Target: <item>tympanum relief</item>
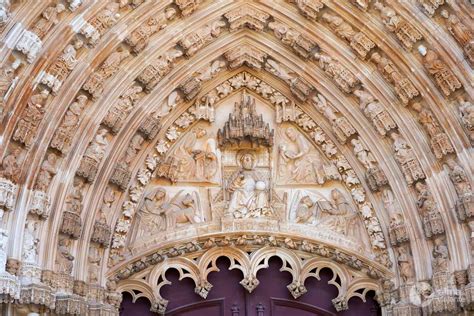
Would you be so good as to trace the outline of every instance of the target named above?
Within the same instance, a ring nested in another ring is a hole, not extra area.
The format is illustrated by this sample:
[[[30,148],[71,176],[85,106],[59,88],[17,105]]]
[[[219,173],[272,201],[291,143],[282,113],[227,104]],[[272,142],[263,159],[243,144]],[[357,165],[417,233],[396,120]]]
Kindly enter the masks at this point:
[[[196,104],[178,116],[173,125],[162,131],[164,136],[155,147],[160,154],[155,171],[145,186],[143,196],[137,203],[137,207],[124,208],[124,221],[119,223],[115,230],[132,228],[131,242],[143,242],[151,238],[166,238],[170,236],[185,236],[197,229],[207,229],[208,225],[222,225],[227,229],[254,230],[258,228],[256,223],[267,223],[269,229],[277,229],[278,225],[306,234],[359,249],[369,249],[369,239],[364,227],[362,217],[351,197],[358,197],[357,191],[351,192],[343,185],[352,183],[345,172],[343,177],[339,172],[344,169],[344,161],[330,161],[326,152],[329,148],[319,148],[310,133],[304,133],[304,113],[295,103],[291,103],[284,96],[272,91],[274,100],[267,103],[245,89],[236,89],[226,98],[210,100],[212,93],[196,100]],[[212,117],[196,115],[196,109],[204,104],[213,113]],[[132,223],[132,212],[138,213]],[[263,98],[266,91],[259,91]]]

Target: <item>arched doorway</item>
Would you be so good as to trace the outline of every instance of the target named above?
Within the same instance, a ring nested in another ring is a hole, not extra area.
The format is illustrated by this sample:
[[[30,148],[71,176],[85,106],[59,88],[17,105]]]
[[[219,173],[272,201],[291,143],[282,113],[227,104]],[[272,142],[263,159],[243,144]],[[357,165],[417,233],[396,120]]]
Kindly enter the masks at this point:
[[[204,315],[209,316],[227,315],[232,316],[271,316],[290,315],[299,316],[322,315],[381,315],[380,308],[375,300],[373,291],[366,294],[364,302],[361,298],[354,297],[349,300],[347,310],[338,312],[331,301],[338,296],[338,290],[332,283],[341,281],[331,270],[326,268],[319,271],[318,277],[307,278],[304,284],[307,292],[295,299],[286,286],[292,283],[291,273],[281,271],[283,264],[282,260],[277,257],[272,257],[268,262],[268,268],[260,270],[257,275],[260,284],[250,293],[239,283],[244,275],[237,269],[229,270],[230,262],[227,258],[222,257],[217,260],[218,271],[210,273],[208,280],[212,287],[206,299],[195,293],[195,284],[190,278],[181,279],[178,270],[171,269],[166,272],[166,278],[171,284],[163,287],[161,291],[162,297],[168,300],[167,311],[165,315],[196,316]],[[158,315],[150,311],[151,303],[143,297],[135,298],[140,294],[134,291],[135,296],[125,291],[119,315],[127,316],[138,315]]]

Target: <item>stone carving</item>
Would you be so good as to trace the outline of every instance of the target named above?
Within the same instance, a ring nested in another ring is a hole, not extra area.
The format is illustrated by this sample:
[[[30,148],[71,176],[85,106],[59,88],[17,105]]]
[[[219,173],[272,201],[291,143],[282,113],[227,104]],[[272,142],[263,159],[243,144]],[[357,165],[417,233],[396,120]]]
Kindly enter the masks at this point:
[[[66,209],[63,214],[62,223],[60,228],[60,232],[71,237],[71,238],[76,239],[80,237],[82,225],[81,217],[80,217],[82,210],[82,204],[84,195],[83,191],[85,185],[81,178],[75,178],[73,187],[70,193],[66,197],[65,204],[66,202]]]
[[[392,31],[405,48],[411,50],[413,46],[417,42],[423,38],[421,33],[412,25],[407,21],[395,12],[392,8],[387,5],[385,6],[380,2],[377,1],[374,5],[375,8],[380,11],[381,17],[384,24],[391,33]]]
[[[43,191],[35,190],[34,192],[33,199],[30,206],[29,207],[28,212],[32,213],[37,215],[43,219],[45,219],[49,216],[50,208],[50,204],[49,195]]]
[[[402,246],[397,248],[397,259],[400,270],[400,276],[404,283],[410,283],[414,281],[415,279],[415,272],[413,264],[413,259],[410,253],[409,246]]]
[[[377,162],[372,154],[367,148],[365,144],[359,139],[361,138],[355,138],[351,140],[351,144],[354,146],[353,151],[359,161],[361,162],[365,169],[369,169],[374,167],[377,163]]]
[[[67,0],[67,2],[69,5],[68,7],[70,11],[74,11],[82,5],[83,1],[84,0]]]
[[[247,44],[243,44],[231,49],[224,53],[224,56],[228,63],[229,68],[233,69],[238,68],[244,65],[244,64],[250,67],[250,68],[261,69],[264,62],[267,56],[268,55]]]
[[[147,117],[146,118],[140,126],[139,125],[138,131],[144,135],[147,140],[153,140],[161,129],[161,125],[160,118],[155,115],[151,115]]]
[[[51,28],[59,22],[59,14],[63,12],[65,8],[63,4],[60,3],[55,6],[50,6],[43,11],[41,17],[33,26],[31,30],[36,35],[41,39],[48,33]]]
[[[194,32],[187,35],[181,40],[177,43],[185,50],[185,55],[189,57],[194,55],[197,51],[219,36],[222,28],[227,24],[222,20],[217,20]]]
[[[102,94],[104,88],[104,84],[105,80],[115,74],[119,69],[120,64],[128,57],[129,57],[130,53],[128,50],[119,50],[110,54],[107,58],[102,64],[99,69],[94,72],[85,83],[82,88],[83,89],[88,92],[92,95],[92,99],[95,100]]]
[[[90,182],[94,181],[100,164],[105,154],[106,149],[109,143],[107,139],[107,129],[100,129],[97,133],[93,141],[89,145],[82,159],[79,167],[76,172],[77,175],[82,177],[86,179]]]
[[[8,244],[8,235],[6,230],[0,229],[0,275],[2,276],[6,271],[7,258],[8,248],[7,250]]]
[[[385,189],[382,193],[384,207],[388,214],[390,218],[389,229],[390,241],[393,246],[396,246],[408,241],[409,237],[408,233],[403,216],[401,212],[401,209],[394,196],[392,191],[389,189]]]
[[[323,184],[329,180],[341,180],[339,173],[332,171],[334,168],[331,163],[325,164],[322,157],[317,150],[313,149],[308,140],[293,127],[288,127],[280,139],[287,139],[288,143],[280,142],[278,149],[279,153],[278,162],[278,174],[279,180],[288,183],[314,183]]]
[[[185,97],[188,101],[194,99],[201,89],[202,82],[212,79],[217,74],[224,69],[226,65],[225,61],[220,60],[216,60],[202,70],[196,73],[191,76],[181,84],[179,85],[178,89],[183,93]]]
[[[394,132],[390,136],[393,141],[393,148],[395,152],[395,158],[402,167],[402,171],[408,184],[410,185],[419,180],[425,179],[425,175],[414,153],[412,148],[408,144],[404,138],[399,134]]]
[[[77,129],[81,115],[83,111],[88,100],[85,95],[79,95],[76,99],[76,101],[71,104],[61,122],[61,124],[55,132],[51,141],[50,147],[58,150],[64,154],[68,152],[71,145],[72,140],[73,136]]]
[[[31,64],[36,58],[42,48],[43,43],[39,37],[34,33],[25,29],[22,34],[20,39],[14,48],[26,55],[26,61]]]
[[[174,0],[174,3],[178,6],[181,11],[181,16],[186,17],[192,14],[198,8],[202,1],[203,0]]]
[[[75,40],[72,44],[67,45],[63,52],[48,69],[41,78],[41,83],[44,84],[50,88],[53,95],[57,94],[62,85],[64,81],[74,68],[78,61],[77,56],[78,51],[83,47],[83,42],[79,40]]]
[[[295,74],[288,68],[280,63],[279,63],[272,59],[267,59],[265,64],[265,68],[268,72],[272,74],[289,84],[295,79]]]
[[[98,283],[99,279],[100,271],[100,264],[101,258],[102,258],[98,247],[94,246],[90,246],[89,248],[88,257],[88,283],[89,283],[93,284]]]
[[[9,211],[13,210],[15,206],[16,201],[17,189],[17,185],[12,182],[11,181],[4,178],[0,177],[0,213],[4,213],[3,212],[2,210]]]
[[[201,222],[204,220],[201,215],[199,199],[197,193],[187,193],[181,190],[172,198],[168,200],[166,191],[162,188],[156,188],[146,195],[144,205],[140,212],[142,217],[141,220],[144,231],[150,233],[174,229],[183,224],[193,224]]]
[[[10,7],[11,5],[10,0],[1,0],[0,3],[0,27],[3,27],[6,23],[8,20],[10,16]]]
[[[462,222],[474,216],[474,195],[468,176],[464,170],[454,159],[450,158],[446,162],[447,167],[449,168],[449,174],[450,178],[454,185],[458,196],[458,200],[456,206],[458,217]]]
[[[347,139],[356,134],[356,130],[354,128],[345,117],[337,117],[336,112],[327,101],[321,94],[318,94],[312,98],[312,103],[319,112],[327,119],[331,122],[333,130],[336,136],[340,142],[344,144],[347,140]]]
[[[335,83],[341,90],[347,93],[351,93],[360,83],[359,79],[351,72],[340,63],[329,56],[325,54],[315,53],[314,55],[314,59],[319,62],[319,66]]]
[[[322,19],[329,24],[331,28],[335,31],[336,35],[345,40],[348,41],[351,47],[362,59],[366,58],[371,49],[375,48],[375,43],[367,37],[367,35],[361,32],[356,32],[349,23],[345,22],[341,17],[327,13],[322,14]]]
[[[411,106],[418,114],[418,120],[423,127],[424,127],[430,138],[431,147],[436,157],[439,159],[451,153],[454,153],[454,149],[447,135],[443,131],[440,126],[438,122],[434,117],[433,113],[428,109],[424,107],[419,103],[415,103]]]
[[[22,258],[23,262],[27,263],[36,264],[37,262],[38,246],[39,240],[36,236],[37,230],[37,223],[29,217],[26,221],[25,230],[23,237],[23,243]]]
[[[236,218],[246,218],[266,216],[272,215],[272,211],[269,202],[268,190],[269,183],[263,180],[259,180],[256,175],[254,169],[255,163],[255,157],[250,153],[243,153],[239,160],[240,165],[242,169],[233,174],[227,188],[231,194],[229,202],[228,213],[233,215]]]
[[[313,207],[316,205],[308,195],[302,197],[298,203],[295,214],[296,215],[295,220],[296,223],[309,224],[313,223],[315,220],[315,213],[313,209]]]
[[[418,0],[421,6],[424,10],[429,16],[433,16],[438,8],[440,6],[444,4],[445,0]]]
[[[449,96],[455,91],[461,88],[462,84],[452,71],[448,65],[440,59],[437,53],[432,50],[428,50],[423,46],[419,46],[418,50],[423,57],[424,55],[424,65],[428,72],[434,79],[436,83],[441,90],[445,96]]]
[[[459,18],[454,14],[450,14],[445,10],[441,11],[441,16],[446,19],[446,24],[449,31],[460,45],[462,46],[465,55],[468,61],[474,66],[474,34],[472,30],[461,22]]]
[[[167,27],[168,23],[174,19],[176,15],[176,11],[173,7],[169,7],[162,13],[161,13],[156,17],[151,17],[147,19],[145,23],[134,30],[130,34],[124,41],[131,47],[134,54],[138,54],[144,50],[148,45],[151,36],[155,34],[159,31]]]
[[[461,96],[458,100],[459,106],[459,110],[461,121],[465,128],[467,129],[469,138],[470,138],[471,142],[474,142],[474,104],[471,102],[464,100]]]
[[[15,86],[18,81],[18,77],[15,77],[17,71],[21,65],[21,60],[16,59],[13,63],[4,65],[0,70],[0,119],[2,118],[4,113],[6,102],[11,92]],[[0,7],[1,5],[1,0],[0,1]],[[1,29],[1,22],[0,27]],[[0,12],[1,17],[1,11]],[[1,6],[0,9],[1,10]]]
[[[389,132],[397,128],[396,124],[390,115],[374,97],[368,92],[364,90],[355,90],[353,94],[359,98],[360,108],[363,112],[366,117],[369,118],[375,128],[380,135],[385,136]]]
[[[301,14],[303,14],[306,18],[314,20],[316,20],[318,16],[318,12],[324,7],[323,1],[321,0],[290,0],[290,2],[296,4]]]
[[[144,71],[137,77],[137,81],[141,83],[145,86],[145,91],[149,92],[153,90],[153,89],[165,75],[167,75],[175,65],[175,61],[183,55],[183,51],[175,49],[171,49],[166,52],[156,60],[146,67]]]
[[[314,90],[314,88],[305,80],[300,77],[294,77],[290,82],[290,90],[300,101],[305,102],[309,96]]]
[[[94,46],[97,44],[101,36],[111,27],[116,23],[119,16],[118,12],[119,10],[119,3],[110,3],[95,16],[87,22],[85,24],[80,31],[81,34],[86,37],[89,45]]]
[[[106,116],[102,122],[102,124],[110,128],[112,134],[117,134],[122,127],[125,122],[125,120],[128,115],[132,110],[137,101],[141,99],[142,95],[143,88],[137,85],[133,85],[126,90],[120,97],[116,105],[109,110]]]
[[[423,221],[423,225],[426,237],[430,238],[437,235],[443,234],[445,231],[444,225],[441,216],[440,212],[439,212],[433,197],[426,184],[419,182],[415,184],[415,188],[418,194],[417,199],[417,206],[420,211]]]
[[[157,170],[157,176],[166,178],[173,182],[180,181],[213,181],[217,171],[218,163],[216,152],[216,146],[214,138],[208,138],[204,141],[200,140],[208,134],[205,129],[197,128],[186,134],[172,149],[170,149]]]
[[[217,136],[219,147],[223,147],[241,145],[244,143],[249,142],[257,146],[265,146],[272,147],[274,131],[270,130],[270,126],[263,121],[263,116],[257,114],[256,109],[255,99],[248,95],[244,92],[241,97],[241,101],[234,104],[234,109],[233,113],[229,114],[229,119],[223,128],[219,129]]]
[[[70,241],[67,237],[63,236],[59,236],[58,247],[58,251],[56,259],[56,272],[70,275],[72,271],[73,267],[73,263],[74,257],[70,252]]]
[[[44,107],[48,97],[50,93],[46,90],[42,90],[41,92],[34,95],[29,99],[26,109],[18,123],[12,138],[14,140],[24,144],[27,148],[31,145],[36,135],[37,130],[42,119],[44,114]]]
[[[287,98],[280,94],[275,93],[273,98],[276,109],[276,123],[289,122],[295,122],[299,116],[303,114],[302,110],[296,106],[295,102],[291,102],[289,105],[290,101]]]
[[[196,120],[203,120],[213,123],[215,120],[215,110],[214,106],[218,98],[215,92],[211,91],[210,93],[197,100],[194,104],[188,111],[193,115]]]
[[[0,178],[5,178],[3,179],[9,180],[15,183],[19,182],[21,171],[20,167],[23,161],[24,157],[24,153],[21,148],[17,147],[18,148],[13,148],[13,150],[3,158],[0,171]]]
[[[445,237],[439,237],[434,240],[434,245],[432,254],[433,256],[433,263],[432,261],[433,269],[434,273],[441,272],[447,272],[448,270],[449,258],[449,253],[448,248],[446,244]]]
[[[119,0],[119,4],[120,8],[124,8],[128,6],[129,6],[134,9],[143,4],[145,0]]]
[[[270,15],[246,4],[245,4],[224,14],[225,18],[227,19],[230,26],[230,31],[234,31],[239,29],[246,28],[259,31],[263,31],[267,23],[267,21],[270,17]]]
[[[126,151],[116,166],[111,177],[109,181],[112,183],[117,185],[122,191],[126,190],[131,178],[131,171],[129,171],[129,167],[131,163],[134,159],[138,153],[144,141],[144,137],[139,134],[135,134],[132,138],[128,147]]]
[[[376,52],[371,55],[370,60],[377,64],[377,69],[381,72],[385,79],[394,85],[397,94],[402,103],[406,105],[414,98],[419,95],[419,91],[415,87],[411,81],[405,76],[403,76],[394,64],[388,59]]]
[[[269,27],[273,32],[276,38],[280,40],[284,44],[290,46],[297,54],[307,60],[314,52],[319,50],[319,46],[317,44],[294,29],[289,27],[283,23],[274,21],[269,23]]]
[[[46,159],[42,162],[38,176],[35,185],[35,189],[43,192],[47,192],[50,184],[53,177],[56,173],[57,165],[57,161],[58,157],[53,153],[48,153]]]
[[[111,206],[107,206],[113,202],[109,202],[111,198],[106,195],[110,194],[106,191],[106,194],[104,194],[104,203],[101,209],[99,210],[96,221],[95,221],[91,238],[91,242],[96,243],[104,247],[108,247],[110,245],[111,233],[111,229],[107,222],[104,211],[108,210],[104,209]],[[113,192],[112,190],[108,192]],[[112,197],[115,199],[115,196]],[[105,202],[106,200],[107,198],[107,202]]]

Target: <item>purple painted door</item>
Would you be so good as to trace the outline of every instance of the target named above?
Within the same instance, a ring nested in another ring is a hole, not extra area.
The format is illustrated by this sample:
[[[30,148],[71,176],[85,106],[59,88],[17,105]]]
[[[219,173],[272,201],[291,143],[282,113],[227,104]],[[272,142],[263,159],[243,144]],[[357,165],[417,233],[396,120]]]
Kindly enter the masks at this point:
[[[261,269],[257,276],[260,282],[259,286],[250,294],[239,284],[243,274],[238,270],[228,270],[229,262],[225,257],[218,260],[219,272],[210,273],[208,280],[213,286],[206,300],[194,293],[194,282],[189,278],[179,281],[179,276],[176,270],[169,270],[166,276],[172,285],[162,287],[161,295],[169,301],[166,315],[181,316],[277,316],[354,315],[375,316],[380,315],[380,309],[372,296],[368,295],[366,303],[358,298],[354,298],[349,301],[349,310],[337,313],[330,301],[337,296],[337,288],[327,283],[332,277],[332,272],[326,269],[321,271],[321,280],[310,278],[306,280],[305,285],[309,291],[295,301],[286,287],[291,282],[291,275],[287,272],[280,272],[281,262],[276,256],[270,260],[268,269]],[[149,311],[150,303],[142,298],[132,303],[130,294],[124,294],[120,315],[126,316],[147,315],[156,315]]]

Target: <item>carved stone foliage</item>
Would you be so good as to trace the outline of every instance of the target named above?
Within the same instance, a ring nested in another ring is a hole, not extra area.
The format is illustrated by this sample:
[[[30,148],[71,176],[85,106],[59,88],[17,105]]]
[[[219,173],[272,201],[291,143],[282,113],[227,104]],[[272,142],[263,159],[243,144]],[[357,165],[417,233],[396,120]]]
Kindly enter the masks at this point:
[[[247,4],[235,9],[228,12],[224,15],[228,22],[230,26],[230,31],[233,31],[244,28],[247,28],[259,31],[263,31],[267,23],[267,21],[270,17],[270,15],[255,8]]]
[[[187,35],[177,43],[185,50],[185,55],[188,57],[192,56],[200,49],[206,45],[210,42],[215,38],[219,36],[222,30],[221,29],[227,24],[222,20],[218,20],[213,22],[194,32]]]
[[[69,107],[58,128],[55,132],[51,141],[50,147],[58,150],[65,155],[69,150],[74,135],[79,124],[80,118],[83,112],[88,100],[85,95],[79,95],[76,99]]]
[[[95,46],[98,42],[103,34],[111,27],[116,23],[119,16],[118,12],[119,10],[119,3],[110,3],[96,15],[87,22],[84,25],[80,30],[80,33],[87,39],[87,43],[92,46]]]
[[[339,16],[326,13],[322,14],[322,19],[329,24],[329,26],[333,29],[337,36],[349,42],[352,49],[358,54],[360,58],[365,59],[370,51],[376,46],[375,43],[362,32],[358,32],[354,30],[352,26]]]
[[[116,279],[122,279],[131,276],[130,282],[126,280],[118,282],[118,291],[133,291],[137,284],[152,296],[148,297],[155,305],[155,310],[165,313],[168,301],[163,298],[160,293],[162,287],[170,282],[163,276],[170,267],[176,268],[183,277],[191,278],[195,284],[195,292],[205,299],[213,287],[207,280],[209,274],[213,271],[217,271],[216,260],[224,252],[233,265],[243,272],[243,279],[239,282],[247,291],[252,292],[260,283],[257,277],[258,271],[267,266],[270,257],[277,256],[283,261],[283,267],[292,275],[292,282],[287,287],[292,296],[296,298],[306,294],[307,290],[304,285],[305,281],[310,277],[319,278],[320,271],[324,268],[334,269],[334,276],[330,282],[336,286],[338,294],[332,302],[342,310],[351,297],[362,295],[355,290],[367,289],[362,292],[366,293],[369,289],[376,290],[378,286],[375,281],[369,279],[362,273],[355,270],[360,263],[355,257],[346,256],[341,253],[341,261],[354,268],[345,267],[341,270],[322,258],[314,256],[305,260],[299,259],[294,250],[269,246],[259,246],[259,250],[249,255],[239,248],[217,245],[212,248],[205,248],[201,255],[195,261],[185,260],[181,258],[166,257],[159,255],[148,259],[140,266],[131,265],[117,274]],[[248,240],[248,246],[255,247],[257,239],[263,237],[264,244],[275,241],[278,245],[281,241],[283,247],[291,245],[294,241],[288,238],[283,241],[256,235],[257,236],[239,236],[228,241],[234,243],[236,238]],[[155,265],[147,274],[145,281],[134,274],[151,265]],[[320,249],[313,248],[315,254],[319,254]],[[157,292],[147,290],[157,286]]]
[[[145,86],[145,91],[149,92],[153,90],[153,89],[165,75],[167,75],[175,65],[175,61],[183,55],[183,51],[175,49],[170,49],[163,55],[146,67],[144,71],[137,77],[137,81]]]
[[[163,12],[146,20],[144,24],[140,26],[130,33],[130,35],[125,39],[125,43],[126,43],[131,47],[134,54],[138,54],[144,50],[148,45],[151,36],[152,36],[161,30],[167,27],[168,23],[174,19],[176,15],[176,8],[170,7]]]
[[[380,11],[381,17],[384,24],[390,32],[394,33],[398,39],[404,47],[410,50],[415,44],[423,38],[421,34],[418,30],[402,17],[395,12],[390,6],[386,5],[385,6],[380,2],[377,1],[374,5],[375,8]]]
[[[423,45],[418,48],[421,55],[424,56],[424,65],[429,74],[431,75],[443,94],[446,96],[450,96],[454,92],[459,89],[462,88],[462,84],[446,63],[440,59],[438,54],[432,50],[427,50]]]
[[[36,136],[37,130],[45,112],[44,107],[50,93],[46,90],[44,90],[39,93],[33,95],[29,100],[26,108],[16,126],[12,139],[23,144],[28,147],[32,144]]]
[[[120,65],[131,53],[127,50],[119,50],[110,54],[107,58],[101,65],[98,70],[93,73],[85,83],[82,88],[83,89],[91,94],[93,100],[96,100],[102,93],[104,88],[104,84],[105,80],[114,75],[119,69]]]
[[[76,171],[76,174],[84,178],[89,182],[93,182],[95,178],[100,164],[105,154],[109,142],[107,138],[107,129],[100,129],[97,133],[92,142],[88,146],[84,155],[82,159],[79,167]]]

